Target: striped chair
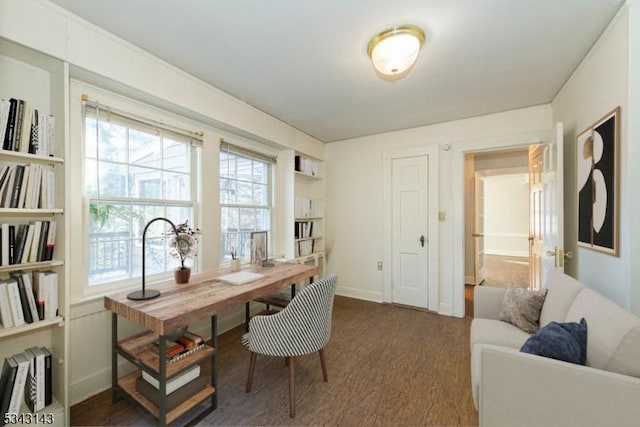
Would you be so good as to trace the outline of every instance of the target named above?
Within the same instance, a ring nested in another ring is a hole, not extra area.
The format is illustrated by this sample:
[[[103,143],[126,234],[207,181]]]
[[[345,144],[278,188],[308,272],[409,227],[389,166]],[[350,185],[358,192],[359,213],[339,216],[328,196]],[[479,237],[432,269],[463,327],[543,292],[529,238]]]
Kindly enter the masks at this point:
[[[251,389],[257,354],[284,357],[289,367],[290,409],[290,416],[295,418],[295,357],[319,352],[324,382],[328,381],[324,349],[330,338],[333,302],[337,279],[337,275],[330,275],[316,281],[304,289],[281,311],[275,314],[254,316],[249,322],[249,332],[243,335],[242,342],[251,352],[250,367],[245,391],[249,393]]]

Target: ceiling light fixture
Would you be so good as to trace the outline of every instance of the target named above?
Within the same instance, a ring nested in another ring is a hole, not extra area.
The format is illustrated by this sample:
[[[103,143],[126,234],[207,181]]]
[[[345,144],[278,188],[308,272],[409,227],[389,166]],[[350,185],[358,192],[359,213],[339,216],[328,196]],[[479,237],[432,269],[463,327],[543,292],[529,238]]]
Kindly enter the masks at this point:
[[[401,25],[383,31],[374,36],[368,43],[367,52],[371,59],[376,72],[385,80],[397,80],[405,76],[411,69],[417,60],[418,54],[425,40],[425,34],[419,27],[412,25]]]

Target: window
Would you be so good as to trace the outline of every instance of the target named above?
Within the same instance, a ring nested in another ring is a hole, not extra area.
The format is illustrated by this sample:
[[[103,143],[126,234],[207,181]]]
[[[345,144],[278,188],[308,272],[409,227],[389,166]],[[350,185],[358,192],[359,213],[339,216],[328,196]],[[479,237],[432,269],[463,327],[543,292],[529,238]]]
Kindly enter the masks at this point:
[[[88,201],[89,217],[89,285],[94,286],[133,278],[141,276],[142,252],[142,234],[147,222],[156,217],[165,217],[177,224],[187,221],[193,226],[197,191],[197,169],[200,143],[191,136],[183,134],[94,105],[85,102],[84,109],[84,194]],[[171,258],[167,246],[169,223],[158,221],[149,226],[146,236],[145,276],[170,271],[179,264],[179,260]]]
[[[254,231],[271,231],[271,212],[273,204],[273,194],[272,190],[274,158],[234,146],[223,142],[220,151],[220,194],[221,216],[221,262],[229,262],[232,257],[231,252],[235,252],[239,258],[244,259],[249,257],[250,243],[250,233]]]

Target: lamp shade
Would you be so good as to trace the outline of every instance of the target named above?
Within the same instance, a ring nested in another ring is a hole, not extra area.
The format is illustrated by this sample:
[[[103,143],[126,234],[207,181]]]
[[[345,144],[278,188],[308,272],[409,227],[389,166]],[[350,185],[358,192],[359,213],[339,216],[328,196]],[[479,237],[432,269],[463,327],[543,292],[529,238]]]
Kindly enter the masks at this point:
[[[425,38],[424,32],[418,27],[411,25],[404,25],[385,30],[373,37],[368,44],[367,51],[377,72],[384,76],[396,77],[400,78],[408,72],[416,61],[420,50],[424,42]]]

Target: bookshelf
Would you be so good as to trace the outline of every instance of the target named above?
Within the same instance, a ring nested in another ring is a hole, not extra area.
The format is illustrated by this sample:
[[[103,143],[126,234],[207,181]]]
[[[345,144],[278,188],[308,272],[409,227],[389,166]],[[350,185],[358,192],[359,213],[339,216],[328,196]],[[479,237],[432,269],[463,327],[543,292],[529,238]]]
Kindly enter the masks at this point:
[[[324,247],[324,206],[323,161],[319,159],[301,152],[296,152],[294,162],[294,257],[297,262],[312,265],[319,267],[319,274],[323,275]]]
[[[66,317],[68,313],[67,265],[64,260],[68,259],[65,238],[67,228],[65,222],[65,168],[69,81],[68,64],[64,62],[7,40],[0,37],[0,99],[16,98],[26,101],[31,108],[56,118],[48,131],[55,142],[50,153],[32,153],[0,149],[0,166],[14,164],[36,169],[35,164],[51,172],[56,181],[51,200],[54,204],[43,209],[39,203],[36,207],[0,207],[0,224],[17,226],[38,221],[56,221],[54,259],[47,261],[6,263],[0,266],[0,278],[6,279],[13,273],[21,271],[30,275],[40,271],[55,271],[58,279],[58,314],[54,317],[18,326],[0,327],[0,364],[6,358],[32,347],[46,347],[52,354],[52,403],[38,413],[53,413],[53,425],[69,425],[68,370],[68,325]],[[28,409],[23,401],[20,412],[27,413]]]

